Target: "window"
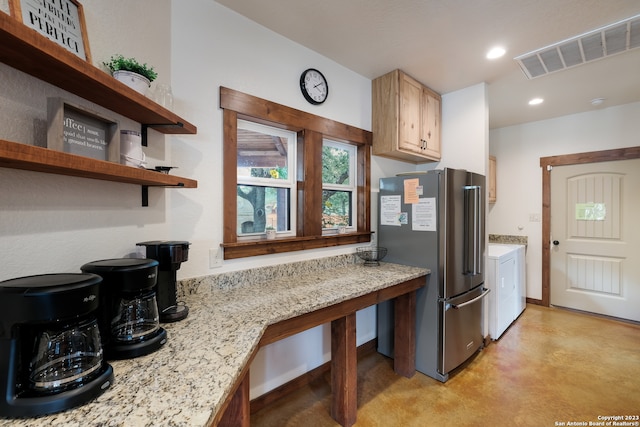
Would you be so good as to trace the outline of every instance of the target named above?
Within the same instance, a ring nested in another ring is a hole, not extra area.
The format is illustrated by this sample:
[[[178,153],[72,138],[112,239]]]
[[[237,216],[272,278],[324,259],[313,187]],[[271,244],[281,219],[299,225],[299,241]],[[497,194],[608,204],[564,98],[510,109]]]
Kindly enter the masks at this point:
[[[280,236],[293,235],[296,223],[293,209],[296,205],[295,179],[296,133],[243,120],[238,120],[237,133],[237,232],[239,238],[262,235],[269,229],[274,229]]]
[[[357,172],[356,167],[356,148],[353,146],[325,139],[323,143],[322,156],[322,222],[323,232],[335,231],[341,227],[351,231],[353,225],[353,219],[356,212],[356,191],[355,180]]]
[[[371,132],[360,129],[226,88],[220,87],[220,105],[223,110],[223,204],[224,225],[223,236],[224,259],[229,259],[350,244],[369,242],[371,237],[370,224],[370,182]],[[267,240],[265,231],[269,226],[278,230],[275,240]]]

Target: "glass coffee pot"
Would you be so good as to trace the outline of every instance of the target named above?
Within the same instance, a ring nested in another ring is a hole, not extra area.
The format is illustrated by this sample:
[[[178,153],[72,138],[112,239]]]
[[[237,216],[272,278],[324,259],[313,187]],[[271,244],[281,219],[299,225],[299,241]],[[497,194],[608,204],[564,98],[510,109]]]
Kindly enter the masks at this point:
[[[128,359],[148,354],[157,350],[167,342],[167,332],[159,325],[159,313],[155,290],[158,274],[158,262],[152,259],[127,258],[101,260],[88,263],[81,267],[82,271],[100,275],[103,280],[100,289],[100,311],[98,322],[106,357],[108,359]]]
[[[34,356],[30,363],[29,374],[29,387],[37,392],[50,393],[55,393],[75,387],[93,379],[99,372],[102,366],[103,358],[103,353],[97,321],[94,316],[74,324],[68,324],[56,329],[50,329],[53,325],[37,334],[34,345]]]
[[[115,315],[111,321],[111,334],[114,340],[123,343],[130,343],[142,341],[147,337],[154,334],[160,329],[158,309],[155,292],[148,291],[137,295],[122,295],[119,299],[117,306]]]

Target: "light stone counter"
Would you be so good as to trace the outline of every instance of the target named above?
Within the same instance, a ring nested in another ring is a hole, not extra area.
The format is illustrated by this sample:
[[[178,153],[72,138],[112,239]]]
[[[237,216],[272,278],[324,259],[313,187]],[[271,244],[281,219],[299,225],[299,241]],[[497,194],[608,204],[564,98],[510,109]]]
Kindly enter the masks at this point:
[[[383,263],[378,267],[364,267],[352,254],[211,276],[182,281],[180,285],[184,300],[190,310],[189,315],[184,321],[162,325],[168,331],[168,342],[158,351],[149,355],[131,360],[110,362],[114,369],[115,382],[104,394],[88,404],[57,414],[37,418],[12,420],[0,418],[0,426],[94,427],[181,426],[187,427],[206,426],[221,407],[258,344],[263,333],[268,325],[382,289],[428,274],[426,269]]]

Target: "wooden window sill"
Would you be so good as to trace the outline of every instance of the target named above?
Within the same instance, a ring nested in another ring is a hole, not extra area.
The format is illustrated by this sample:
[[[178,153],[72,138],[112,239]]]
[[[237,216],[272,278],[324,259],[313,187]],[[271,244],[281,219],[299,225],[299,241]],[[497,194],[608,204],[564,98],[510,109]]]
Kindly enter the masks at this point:
[[[372,232],[368,231],[363,232],[358,232],[321,236],[312,236],[277,238],[269,241],[265,238],[232,243],[222,243],[221,246],[224,250],[224,260],[279,253],[303,250],[314,249],[361,243],[366,243],[370,242]]]

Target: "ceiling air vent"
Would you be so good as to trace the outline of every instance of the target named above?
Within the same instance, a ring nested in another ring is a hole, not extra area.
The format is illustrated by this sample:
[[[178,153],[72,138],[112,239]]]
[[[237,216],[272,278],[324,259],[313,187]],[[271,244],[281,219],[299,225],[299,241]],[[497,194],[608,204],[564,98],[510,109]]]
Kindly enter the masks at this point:
[[[515,58],[527,78],[531,79],[620,53],[640,47],[640,14],[625,20],[563,41],[519,56]]]

